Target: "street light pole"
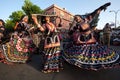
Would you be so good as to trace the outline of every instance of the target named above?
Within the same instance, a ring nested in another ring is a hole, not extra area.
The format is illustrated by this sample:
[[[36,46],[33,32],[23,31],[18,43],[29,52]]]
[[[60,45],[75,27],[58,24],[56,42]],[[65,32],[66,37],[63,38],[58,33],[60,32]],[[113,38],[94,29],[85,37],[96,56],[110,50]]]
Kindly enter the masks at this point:
[[[114,11],[116,10],[113,10],[108,12],[114,12],[115,14],[115,28],[116,28],[117,16],[117,14],[120,10]]]

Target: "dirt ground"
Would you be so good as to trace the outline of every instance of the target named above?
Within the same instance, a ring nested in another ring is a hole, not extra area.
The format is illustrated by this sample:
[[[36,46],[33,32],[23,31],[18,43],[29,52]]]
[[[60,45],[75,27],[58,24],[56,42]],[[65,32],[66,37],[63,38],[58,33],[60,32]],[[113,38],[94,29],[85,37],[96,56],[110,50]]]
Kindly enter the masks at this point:
[[[64,63],[64,69],[62,70],[58,73],[48,73],[46,74],[41,72],[41,70],[40,70],[42,66],[42,56],[38,54],[37,54],[33,56],[33,60],[30,63],[26,64],[20,64],[8,65],[1,63],[0,64],[0,80],[120,80],[120,68],[109,69],[97,71],[90,71],[82,69],[79,68],[69,64],[65,62]],[[112,46],[110,47],[116,50],[116,51],[120,52],[120,46]]]

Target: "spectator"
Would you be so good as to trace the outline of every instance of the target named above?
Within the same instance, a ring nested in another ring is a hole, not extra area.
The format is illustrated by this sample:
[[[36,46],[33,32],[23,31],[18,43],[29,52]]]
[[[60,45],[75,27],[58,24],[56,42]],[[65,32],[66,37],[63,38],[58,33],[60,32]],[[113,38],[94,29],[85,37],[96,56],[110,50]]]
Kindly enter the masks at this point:
[[[112,30],[109,24],[110,23],[106,23],[104,28],[103,29],[103,33],[104,45],[107,45],[109,48],[110,44],[110,35]]]

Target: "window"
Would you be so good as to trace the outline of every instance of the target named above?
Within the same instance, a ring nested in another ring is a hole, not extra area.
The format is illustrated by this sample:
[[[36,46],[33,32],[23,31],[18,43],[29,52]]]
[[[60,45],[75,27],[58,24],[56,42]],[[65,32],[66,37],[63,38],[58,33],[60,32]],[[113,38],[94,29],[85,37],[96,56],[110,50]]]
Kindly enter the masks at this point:
[[[57,14],[55,13],[57,12],[52,12],[53,15]]]

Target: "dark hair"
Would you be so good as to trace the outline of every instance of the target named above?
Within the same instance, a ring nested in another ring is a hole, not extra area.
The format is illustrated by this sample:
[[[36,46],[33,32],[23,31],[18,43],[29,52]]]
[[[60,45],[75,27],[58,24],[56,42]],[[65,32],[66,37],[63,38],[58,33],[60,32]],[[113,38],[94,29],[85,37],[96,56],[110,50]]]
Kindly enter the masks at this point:
[[[106,23],[106,25],[109,25],[109,23]]]
[[[84,19],[84,16],[82,15],[75,15],[74,18],[75,20],[77,16],[81,18],[82,19]]]
[[[0,18],[0,22],[2,22],[3,26],[5,26],[5,22],[1,19]]]
[[[108,27],[109,25],[109,23],[106,23],[105,26]]]

